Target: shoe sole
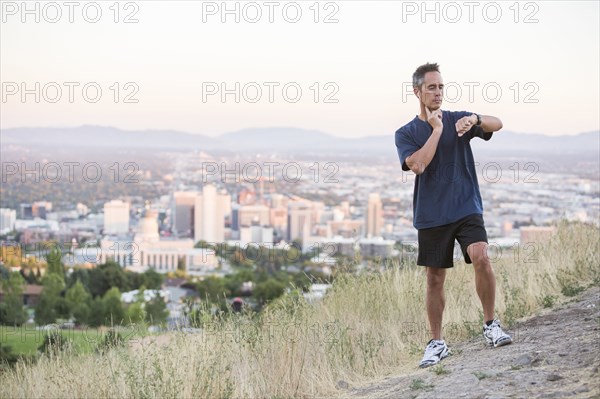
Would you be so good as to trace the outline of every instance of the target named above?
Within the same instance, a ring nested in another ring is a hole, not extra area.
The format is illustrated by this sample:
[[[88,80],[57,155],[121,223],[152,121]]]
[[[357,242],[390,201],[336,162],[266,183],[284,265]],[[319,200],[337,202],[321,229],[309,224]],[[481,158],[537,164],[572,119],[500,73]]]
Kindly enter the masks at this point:
[[[507,340],[503,340],[495,344],[494,347],[499,347],[507,345],[512,343],[512,339],[505,339]]]
[[[437,362],[433,363],[419,364],[419,368],[427,368],[435,365],[441,362],[441,360],[442,360],[450,355],[450,352],[448,347],[440,356],[440,358]]]
[[[492,342],[486,342],[487,347],[491,348],[495,348],[507,345],[512,343],[512,339],[505,339],[495,344]]]

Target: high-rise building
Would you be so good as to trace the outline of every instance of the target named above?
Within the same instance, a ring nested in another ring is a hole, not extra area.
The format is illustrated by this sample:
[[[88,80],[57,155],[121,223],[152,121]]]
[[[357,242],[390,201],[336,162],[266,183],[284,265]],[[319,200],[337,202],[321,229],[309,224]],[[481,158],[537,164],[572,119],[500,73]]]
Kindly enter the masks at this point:
[[[312,209],[310,204],[302,202],[289,203],[288,218],[288,227],[287,236],[288,240],[297,240],[295,239],[304,240],[310,233],[311,225]]]
[[[214,243],[219,243],[224,242],[225,238],[224,229],[224,221],[226,212],[230,207],[231,197],[226,192],[222,191],[218,192],[215,186],[211,184],[207,184],[203,188],[202,194],[198,195],[196,198],[194,210],[194,241],[197,242],[201,240]]]
[[[33,219],[33,214],[32,205],[28,203],[21,203],[20,206],[20,219]]]
[[[6,234],[14,229],[16,220],[16,211],[12,209],[6,208],[0,208],[0,234]]]
[[[232,212],[232,201],[231,196],[226,190],[222,189],[218,194],[220,197],[221,202],[224,216],[226,217],[230,217]]]
[[[381,230],[383,226],[382,207],[382,202],[378,193],[370,193],[368,199],[367,209],[366,216],[366,227],[365,232],[367,237],[377,237],[381,236]]]
[[[234,231],[239,231],[240,227],[239,218],[239,212],[241,207],[239,204],[235,203],[231,205],[231,230]]]
[[[217,228],[218,217],[217,212],[217,192],[215,186],[207,184],[203,188],[202,192],[201,213],[202,236],[198,238],[210,242],[217,242],[218,239]],[[196,202],[196,211],[198,211],[198,202]]]
[[[128,233],[129,229],[129,204],[120,200],[113,200],[104,204],[104,233],[115,235]]]
[[[198,193],[195,191],[179,191],[173,193],[172,211],[173,219],[172,229],[175,234],[180,237],[192,237],[194,233],[195,222],[194,221],[194,209]]]

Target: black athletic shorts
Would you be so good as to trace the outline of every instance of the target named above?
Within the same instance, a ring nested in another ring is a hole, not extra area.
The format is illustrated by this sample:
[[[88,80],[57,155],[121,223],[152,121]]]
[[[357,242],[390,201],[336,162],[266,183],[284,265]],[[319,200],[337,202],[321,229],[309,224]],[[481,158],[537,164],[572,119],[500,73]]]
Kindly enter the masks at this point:
[[[466,263],[470,264],[472,262],[467,252],[467,248],[470,244],[478,242],[488,242],[487,236],[482,215],[478,214],[474,214],[465,217],[453,223],[426,229],[422,229],[418,230],[418,265],[440,268],[449,268],[453,267],[453,256],[455,239],[460,244]]]

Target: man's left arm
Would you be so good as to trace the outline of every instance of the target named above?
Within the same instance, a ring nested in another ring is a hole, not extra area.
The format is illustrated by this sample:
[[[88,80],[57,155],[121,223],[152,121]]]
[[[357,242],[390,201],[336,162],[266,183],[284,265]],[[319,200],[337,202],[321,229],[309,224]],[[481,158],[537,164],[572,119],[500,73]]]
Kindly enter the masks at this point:
[[[460,137],[470,130],[474,126],[478,126],[478,118],[480,121],[479,127],[486,133],[490,133],[498,131],[502,129],[503,125],[500,119],[493,116],[485,115],[471,114],[470,116],[466,116],[460,119],[456,123],[456,129],[459,137]]]

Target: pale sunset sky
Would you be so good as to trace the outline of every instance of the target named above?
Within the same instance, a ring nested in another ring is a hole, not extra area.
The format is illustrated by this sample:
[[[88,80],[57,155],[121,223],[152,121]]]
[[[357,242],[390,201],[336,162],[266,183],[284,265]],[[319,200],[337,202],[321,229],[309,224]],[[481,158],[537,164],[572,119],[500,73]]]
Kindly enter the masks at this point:
[[[2,89],[0,127],[68,127],[86,124],[112,126],[128,130],[169,129],[212,135],[253,127],[285,126],[314,129],[346,138],[390,134],[418,114],[418,104],[408,84],[416,67],[426,62],[439,62],[446,87],[443,109],[471,111],[501,117],[506,130],[525,133],[574,134],[600,129],[599,1],[464,1],[450,2],[370,1],[258,1],[254,2],[166,1],[76,1],[72,9],[63,2],[27,2],[28,12],[21,1],[1,1],[0,70]],[[230,90],[222,100],[222,89]]]

